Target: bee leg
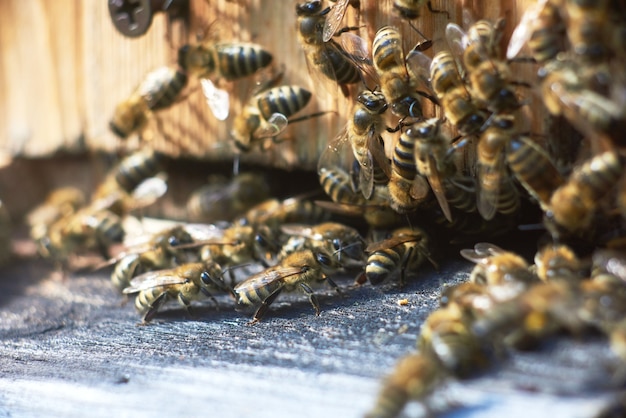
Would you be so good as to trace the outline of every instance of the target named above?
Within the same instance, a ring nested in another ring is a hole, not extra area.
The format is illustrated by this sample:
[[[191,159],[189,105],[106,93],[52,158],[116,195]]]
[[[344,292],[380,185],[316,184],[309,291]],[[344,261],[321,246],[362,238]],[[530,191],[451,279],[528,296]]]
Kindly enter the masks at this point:
[[[342,297],[344,297],[344,295],[341,290],[339,286],[331,279],[327,277],[326,280],[331,287]]]
[[[427,7],[430,12],[433,13],[442,13],[446,14],[448,20],[450,17],[449,12],[445,10],[441,10],[433,9],[431,1],[429,0],[427,3]]]
[[[249,322],[249,325],[252,325],[258,322],[265,313],[269,307],[274,301],[281,292],[283,288],[279,288],[268,296],[268,297],[264,299],[259,307],[255,313],[253,320]]]
[[[215,297],[207,290],[205,288],[201,288],[201,292],[206,296],[212,300],[212,303],[213,301],[218,309],[219,309],[219,304]],[[179,298],[180,300],[180,295]]]
[[[145,325],[153,319],[160,308],[164,304],[167,299],[167,293],[163,292],[160,296],[158,296],[150,306],[148,310],[144,316],[142,321],[142,325]]]
[[[401,264],[400,273],[400,287],[403,288],[406,284],[406,267],[408,266],[409,262],[411,259],[415,250],[415,248],[414,247],[410,247],[405,255]]]
[[[320,315],[320,308],[319,303],[316,296],[313,291],[307,284],[303,283],[300,284],[301,287],[308,296],[310,302],[314,308],[316,313],[316,317]]]
[[[179,303],[181,303],[190,317],[194,317],[195,315],[191,306],[191,304],[190,300],[181,293],[179,293],[177,298],[178,298]]]

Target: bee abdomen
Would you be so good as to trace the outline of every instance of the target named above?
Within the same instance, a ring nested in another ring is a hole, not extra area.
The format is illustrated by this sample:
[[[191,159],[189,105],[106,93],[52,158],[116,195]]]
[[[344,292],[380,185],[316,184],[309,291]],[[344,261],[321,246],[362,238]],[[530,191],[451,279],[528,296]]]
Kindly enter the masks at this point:
[[[339,51],[332,49],[327,49],[327,57],[330,63],[332,74],[327,74],[324,72],[326,76],[337,81],[338,84],[351,84],[359,82],[362,79],[358,68]]]
[[[155,287],[155,288],[143,290],[138,293],[135,302],[135,306],[138,312],[143,313],[149,310],[154,301],[158,298],[164,293],[164,289],[160,287]]]
[[[279,283],[269,283],[267,285],[249,289],[243,289],[235,290],[239,298],[239,303],[249,305],[258,303],[264,300],[277,290],[280,285]]]
[[[358,204],[356,205],[364,203],[361,198],[361,194],[354,193],[350,185],[350,179],[346,173],[335,170],[325,169],[320,174],[320,183],[325,192],[335,203]]]
[[[111,275],[111,282],[117,289],[121,291],[125,288],[129,286],[130,280],[134,275],[140,263],[140,258],[138,254],[131,254],[118,261]]]
[[[281,86],[269,90],[260,97],[257,103],[263,117],[268,120],[272,114],[277,113],[283,114],[287,118],[294,114],[307,105],[312,95],[309,91],[298,86]]]
[[[172,105],[177,99],[180,93],[187,84],[188,78],[185,72],[179,70],[175,70],[168,79],[160,80],[155,82],[156,84],[145,97],[148,108],[154,111],[166,108]]]
[[[379,70],[384,71],[388,69],[396,68],[397,66],[404,65],[404,60],[402,56],[402,44],[399,32],[394,27],[386,27],[379,30],[373,42],[372,49],[372,55],[375,65]]]
[[[148,154],[143,152],[131,155],[122,161],[115,175],[115,180],[120,187],[127,192],[131,192],[141,183],[145,180],[155,175],[162,170],[162,155],[151,150]]]
[[[400,246],[399,248],[390,248],[385,251],[377,251],[373,253],[368,257],[365,273],[367,278],[371,284],[379,284],[391,275],[399,264],[404,252],[404,246]]]
[[[218,45],[216,48],[220,71],[223,77],[230,80],[241,78],[251,75],[260,69],[269,65],[272,61],[273,57],[269,52],[256,45],[244,44],[230,44],[228,45]]]

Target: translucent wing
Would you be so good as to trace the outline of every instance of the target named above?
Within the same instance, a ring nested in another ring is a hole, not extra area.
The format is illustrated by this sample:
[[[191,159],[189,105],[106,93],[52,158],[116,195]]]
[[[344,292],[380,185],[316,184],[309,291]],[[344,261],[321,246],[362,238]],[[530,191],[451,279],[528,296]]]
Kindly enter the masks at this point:
[[[486,263],[489,257],[507,252],[494,244],[482,242],[476,244],[473,249],[465,249],[461,250],[460,254],[468,260],[478,264],[479,263],[483,264]]]
[[[203,78],[200,81],[203,93],[206,99],[208,105],[216,119],[221,121],[226,120],[229,114],[229,94],[227,91],[217,88],[211,80]]]
[[[429,156],[430,166],[430,172],[426,177],[435,196],[448,222],[452,222],[452,217],[449,205],[446,197],[444,188],[442,184],[441,177],[435,160],[432,155]]]
[[[341,45],[348,58],[352,60],[356,66],[360,68],[363,74],[372,80],[378,80],[378,77],[370,59],[369,43],[365,40],[357,35],[352,33],[343,33],[341,36]]]
[[[156,287],[187,283],[187,279],[176,274],[175,270],[169,269],[167,270],[150,271],[133,278],[130,282],[130,286],[123,290],[123,294],[131,294]]]
[[[245,292],[262,288],[276,281],[282,280],[287,277],[302,273],[302,267],[297,267],[289,266],[287,267],[273,267],[256,274],[252,276],[235,286],[234,290],[236,293]]]
[[[351,154],[350,147],[347,146],[349,142],[348,129],[347,124],[328,144],[320,156],[318,163],[318,174],[321,174],[322,170],[337,168],[343,168],[347,166],[349,158]]]
[[[415,178],[411,186],[410,192],[411,198],[418,200],[422,200],[426,198],[430,190],[430,187],[426,178],[418,173]]]
[[[498,203],[498,199],[500,195],[500,189],[506,173],[506,169],[504,161],[504,153],[497,158],[495,164],[485,164],[477,163],[477,170],[478,186],[477,193],[477,208],[482,217],[486,220],[490,220],[494,217],[497,210]],[[489,183],[490,192],[486,194],[483,186],[485,183]]]
[[[446,39],[451,52],[457,59],[461,59],[469,43],[469,41],[466,32],[458,25],[454,23],[448,23],[446,27],[445,34]]]
[[[328,14],[325,21],[323,31],[323,41],[328,42],[334,35],[342,22],[350,2],[350,0],[338,0],[331,10]]]
[[[406,67],[411,77],[416,81],[418,89],[425,89],[430,92],[433,91],[430,82],[430,69],[432,62],[432,58],[418,50],[411,50],[406,58]]]
[[[522,16],[519,23],[514,29],[508,44],[506,56],[508,60],[516,57],[531,38],[533,29],[533,23],[539,16],[543,7],[544,7],[548,0],[539,0],[539,1],[529,6]]]
[[[288,120],[286,116],[280,113],[275,113],[270,116],[266,123],[265,123],[254,132],[254,137],[258,139],[274,137],[284,131],[288,124]]]
[[[158,176],[149,178],[141,182],[133,191],[131,196],[133,197],[132,209],[140,209],[149,206],[155,202],[167,192],[167,184],[164,178]]]
[[[384,240],[368,245],[365,250],[366,253],[370,253],[386,249],[395,247],[404,243],[409,242],[417,241],[422,238],[421,234],[410,235],[408,234],[402,234],[404,235],[393,236]]]

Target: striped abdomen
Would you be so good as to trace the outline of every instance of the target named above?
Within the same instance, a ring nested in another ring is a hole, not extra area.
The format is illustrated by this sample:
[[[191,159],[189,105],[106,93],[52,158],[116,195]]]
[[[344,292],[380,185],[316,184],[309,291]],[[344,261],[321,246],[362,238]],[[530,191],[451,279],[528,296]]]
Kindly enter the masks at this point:
[[[263,117],[268,120],[272,114],[279,113],[288,118],[306,106],[312,96],[310,92],[298,86],[292,85],[290,86],[282,86],[273,88],[260,94],[256,100],[257,105]]]
[[[246,77],[267,66],[271,63],[273,58],[271,54],[256,44],[238,43],[220,44],[216,45],[217,62],[220,75],[229,80],[233,80]]]

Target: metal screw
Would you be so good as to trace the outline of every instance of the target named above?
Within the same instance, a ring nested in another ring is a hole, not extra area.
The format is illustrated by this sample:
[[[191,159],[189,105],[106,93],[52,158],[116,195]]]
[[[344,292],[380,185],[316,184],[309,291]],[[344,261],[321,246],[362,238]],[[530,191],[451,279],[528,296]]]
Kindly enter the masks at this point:
[[[171,18],[181,17],[188,9],[188,0],[108,0],[109,13],[114,24],[118,31],[129,37],[139,37],[147,32],[152,22],[152,17],[155,12],[167,12]]]

